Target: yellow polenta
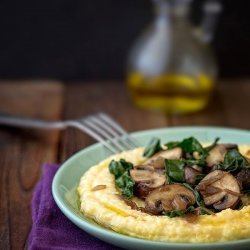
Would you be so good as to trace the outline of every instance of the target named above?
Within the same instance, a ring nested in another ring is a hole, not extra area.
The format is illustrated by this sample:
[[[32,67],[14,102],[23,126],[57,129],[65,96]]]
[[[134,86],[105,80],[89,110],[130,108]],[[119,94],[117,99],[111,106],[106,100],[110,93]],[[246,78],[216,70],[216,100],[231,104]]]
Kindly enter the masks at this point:
[[[117,160],[122,158],[136,165],[141,164],[145,159],[143,156],[143,148],[137,148],[137,149],[119,154],[111,157],[90,168],[82,177],[77,190],[79,194],[81,206],[80,209],[85,216],[94,220],[99,224],[120,233],[135,237],[152,240],[171,242],[218,242],[250,238],[250,206],[246,206],[239,210],[226,209],[214,215],[200,215],[194,222],[189,222],[185,219],[181,217],[170,218],[166,216],[155,216],[132,209],[119,196],[119,190],[115,187],[114,176],[109,173],[108,165],[112,159]],[[245,154],[250,147],[248,146],[240,146],[241,154]],[[106,185],[106,188],[98,190],[92,190],[99,185]],[[138,199],[135,202],[144,203]]]

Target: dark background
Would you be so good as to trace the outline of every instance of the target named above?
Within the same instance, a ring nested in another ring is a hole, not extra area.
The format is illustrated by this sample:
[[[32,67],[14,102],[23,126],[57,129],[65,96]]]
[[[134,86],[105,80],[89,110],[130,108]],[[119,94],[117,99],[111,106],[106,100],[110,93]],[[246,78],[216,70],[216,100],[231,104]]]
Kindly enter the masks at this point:
[[[38,0],[2,1],[0,3],[0,24],[1,28],[0,47],[0,79],[31,78],[52,78],[66,80],[82,79],[87,80],[104,79],[119,79],[123,78],[127,53],[138,34],[149,24],[153,16],[151,0]],[[242,77],[250,75],[250,5],[248,0],[226,0],[222,1],[224,9],[220,19],[213,45],[216,57],[219,63],[221,77]],[[196,24],[201,16],[201,0],[196,0],[193,4],[193,20]]]

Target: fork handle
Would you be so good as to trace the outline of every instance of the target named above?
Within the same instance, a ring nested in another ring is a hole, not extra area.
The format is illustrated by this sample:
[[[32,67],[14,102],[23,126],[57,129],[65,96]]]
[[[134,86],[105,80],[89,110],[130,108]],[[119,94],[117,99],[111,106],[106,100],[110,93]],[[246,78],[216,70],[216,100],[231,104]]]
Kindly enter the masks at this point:
[[[65,129],[67,125],[63,122],[53,122],[37,119],[22,117],[6,114],[1,113],[0,116],[0,125],[5,125],[15,127],[31,128],[48,129]]]

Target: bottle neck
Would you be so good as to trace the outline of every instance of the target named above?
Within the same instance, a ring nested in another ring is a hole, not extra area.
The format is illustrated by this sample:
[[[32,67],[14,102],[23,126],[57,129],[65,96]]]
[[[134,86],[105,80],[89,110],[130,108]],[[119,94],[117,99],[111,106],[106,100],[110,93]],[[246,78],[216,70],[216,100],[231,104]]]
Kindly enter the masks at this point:
[[[179,21],[186,21],[189,15],[190,8],[190,4],[191,0],[153,0],[155,8],[155,14],[158,19],[158,17],[163,18],[168,18],[172,20]]]

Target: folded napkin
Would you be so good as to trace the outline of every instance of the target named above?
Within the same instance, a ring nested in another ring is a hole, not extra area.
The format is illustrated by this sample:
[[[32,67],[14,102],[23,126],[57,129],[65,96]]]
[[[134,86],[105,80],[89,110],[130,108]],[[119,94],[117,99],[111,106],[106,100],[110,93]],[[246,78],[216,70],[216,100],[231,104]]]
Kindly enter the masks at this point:
[[[39,249],[54,250],[61,250],[68,249],[72,250],[76,249],[93,250],[116,250],[121,249],[110,245],[92,236],[80,229],[76,226],[64,216],[55,203],[52,196],[52,180],[60,165],[52,164],[47,164],[43,166],[43,174],[42,178],[36,187],[33,195],[32,206],[32,219],[33,223],[28,243],[28,249],[33,250]]]

